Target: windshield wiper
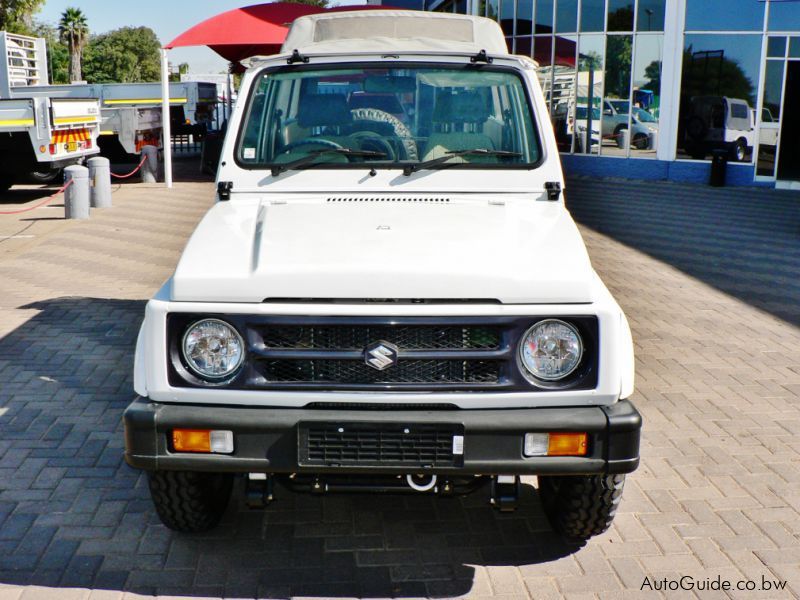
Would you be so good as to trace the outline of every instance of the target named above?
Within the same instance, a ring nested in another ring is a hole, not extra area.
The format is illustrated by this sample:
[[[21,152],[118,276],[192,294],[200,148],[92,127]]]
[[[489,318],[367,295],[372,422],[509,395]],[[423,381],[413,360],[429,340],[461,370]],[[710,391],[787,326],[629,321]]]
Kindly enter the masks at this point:
[[[276,177],[285,171],[299,169],[314,162],[315,159],[324,154],[329,153],[336,153],[348,156],[355,156],[369,158],[384,158],[388,155],[382,152],[369,150],[358,150],[347,148],[336,148],[333,147],[314,150],[296,160],[285,163],[272,166],[271,171],[271,176]]]
[[[404,168],[403,175],[408,176],[417,171],[430,168],[446,162],[452,158],[470,155],[479,155],[501,157],[521,157],[522,153],[503,150],[494,150],[481,148],[452,151],[445,152],[445,155],[419,163],[408,165]]]

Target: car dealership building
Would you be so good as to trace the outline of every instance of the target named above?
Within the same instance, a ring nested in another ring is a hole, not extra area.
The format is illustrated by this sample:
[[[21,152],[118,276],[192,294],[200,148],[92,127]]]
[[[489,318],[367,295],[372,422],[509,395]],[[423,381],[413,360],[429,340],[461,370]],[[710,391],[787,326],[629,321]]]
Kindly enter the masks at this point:
[[[389,0],[391,6],[489,16],[500,23],[512,52],[532,56],[540,66],[539,74],[567,172],[577,174],[700,182],[708,181],[712,158],[728,158],[727,185],[765,185],[800,189],[800,0]]]

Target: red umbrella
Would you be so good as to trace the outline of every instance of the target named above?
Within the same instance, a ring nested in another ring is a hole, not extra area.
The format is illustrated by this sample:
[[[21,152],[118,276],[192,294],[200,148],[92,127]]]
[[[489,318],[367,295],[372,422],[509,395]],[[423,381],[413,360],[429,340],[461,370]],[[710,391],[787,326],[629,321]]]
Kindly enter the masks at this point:
[[[326,11],[322,8],[303,4],[276,2],[275,3],[255,5],[231,10],[212,17],[187,30],[164,47],[168,49],[190,46],[208,46],[224,58],[230,62],[238,62],[251,56],[275,54],[279,51],[288,31],[288,27],[297,17]]]

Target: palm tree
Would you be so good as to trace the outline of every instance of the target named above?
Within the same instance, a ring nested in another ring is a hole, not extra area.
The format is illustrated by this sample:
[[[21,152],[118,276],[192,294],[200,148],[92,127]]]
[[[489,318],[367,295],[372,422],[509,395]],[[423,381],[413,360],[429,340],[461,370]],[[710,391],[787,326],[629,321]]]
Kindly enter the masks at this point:
[[[68,7],[62,14],[59,24],[59,33],[61,40],[67,44],[69,48],[70,60],[70,81],[80,81],[82,78],[81,66],[82,58],[82,51],[88,40],[89,30],[86,17],[80,8]]]

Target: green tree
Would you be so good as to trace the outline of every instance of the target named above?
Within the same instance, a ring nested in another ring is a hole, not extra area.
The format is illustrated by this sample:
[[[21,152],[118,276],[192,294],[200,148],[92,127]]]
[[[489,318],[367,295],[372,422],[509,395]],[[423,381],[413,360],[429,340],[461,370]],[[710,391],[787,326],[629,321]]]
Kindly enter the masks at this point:
[[[124,27],[110,32],[92,37],[87,48],[85,70],[86,80],[92,83],[104,83],[119,82],[123,83],[156,81],[160,80],[160,42],[154,31],[147,27]]]
[[[609,35],[607,39],[606,58],[605,93],[606,97],[615,98],[628,98],[630,89],[632,50],[632,35]]]
[[[56,27],[50,24],[41,22],[34,22],[31,30],[31,34],[45,39],[47,44],[49,69],[49,78],[52,83],[66,84],[70,82],[69,71],[69,49],[59,40],[59,33]]]
[[[59,29],[60,37],[68,46],[70,58],[70,81],[80,81],[82,78],[81,70],[82,62],[82,53],[89,36],[89,30],[86,16],[79,8],[69,7],[62,14],[59,24]]]
[[[169,75],[169,80],[175,82],[181,82],[181,75],[186,74],[189,72],[190,65],[187,63],[180,63],[177,67],[177,69],[171,69]]]
[[[709,95],[730,97],[748,100],[751,106],[755,106],[755,86],[736,60],[724,57],[724,51],[706,51],[694,52],[691,45],[684,51],[681,87],[681,97],[687,97]]]
[[[44,4],[44,0],[0,0],[0,30],[7,31],[13,33],[30,34],[32,27],[32,17],[40,8]]]
[[[660,95],[661,83],[662,62],[659,60],[651,62],[645,69],[645,76],[649,81],[641,88],[653,91],[656,95]]]

